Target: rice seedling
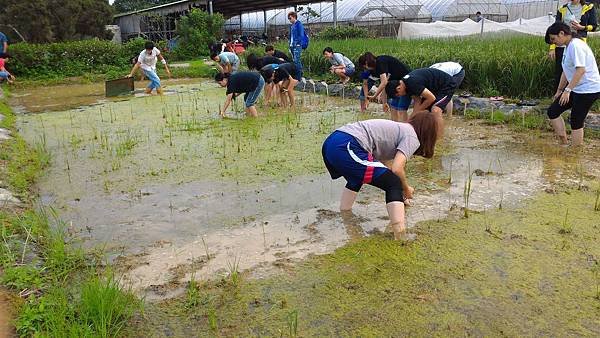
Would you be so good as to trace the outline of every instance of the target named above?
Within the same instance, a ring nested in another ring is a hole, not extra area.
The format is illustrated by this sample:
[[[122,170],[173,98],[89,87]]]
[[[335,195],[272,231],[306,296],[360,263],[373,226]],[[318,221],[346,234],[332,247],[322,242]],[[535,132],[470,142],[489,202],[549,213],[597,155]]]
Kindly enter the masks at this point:
[[[218,321],[217,317],[216,310],[213,304],[211,303],[208,309],[207,317],[208,321],[209,327],[213,332],[217,332],[218,330]]]
[[[198,283],[195,278],[195,273],[192,273],[186,289],[185,303],[185,307],[189,309],[195,307],[199,305],[201,301],[200,292]]]
[[[595,294],[595,298],[599,300],[600,300],[600,261],[596,260],[595,260],[593,265],[592,268],[592,272],[594,276],[595,282],[595,289],[596,287]]]
[[[240,279],[239,265],[240,261],[238,257],[234,256],[232,260],[227,259],[227,266],[229,273],[229,280],[232,286],[236,287],[239,285]]]
[[[572,229],[572,225],[568,222],[568,218],[569,210],[567,209],[565,213],[565,216],[560,228],[559,231],[560,234],[568,234],[572,233],[573,227]]]
[[[298,331],[298,311],[296,310],[292,310],[294,311],[289,312],[287,316],[287,323],[289,335],[291,337],[297,337]]]
[[[596,196],[594,206],[594,210],[596,211],[600,211],[600,187],[596,192]]]
[[[464,217],[467,218],[469,217],[469,208],[470,198],[472,190],[472,183],[473,173],[471,170],[471,166],[469,161],[468,166],[468,171],[466,179],[464,185],[463,195],[464,209]]]
[[[211,259],[209,251],[208,246],[203,236],[202,239],[202,240],[204,247],[207,259],[208,262]]]

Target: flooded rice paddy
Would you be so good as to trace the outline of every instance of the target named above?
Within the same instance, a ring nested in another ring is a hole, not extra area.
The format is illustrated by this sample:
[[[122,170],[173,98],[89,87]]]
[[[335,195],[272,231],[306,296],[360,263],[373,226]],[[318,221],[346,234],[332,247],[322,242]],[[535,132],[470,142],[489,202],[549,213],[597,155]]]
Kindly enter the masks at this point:
[[[124,280],[149,299],[171,297],[180,293],[184,282],[192,279],[212,279],[226,274],[233,264],[258,276],[281,269],[311,255],[328,253],[345,244],[373,233],[385,232],[387,224],[383,193],[372,187],[364,187],[352,213],[339,213],[337,206],[343,180],[331,181],[321,161],[320,146],[327,135],[343,124],[363,119],[386,116],[381,112],[359,113],[355,101],[298,93],[298,99],[302,107],[294,111],[284,111],[278,108],[263,109],[259,119],[243,119],[240,112],[221,120],[217,115],[224,98],[224,90],[212,83],[189,81],[168,81],[165,96],[137,95],[113,100],[103,99],[101,85],[64,86],[49,89],[48,99],[40,96],[39,91],[15,91],[12,104],[20,110],[19,130],[30,143],[48,150],[52,156],[52,164],[38,184],[42,205],[56,209],[62,224],[88,247],[101,247],[124,273]],[[446,132],[432,161],[413,157],[409,162],[409,179],[416,190],[413,207],[408,209],[408,225],[413,228],[419,221],[462,216],[466,210],[481,211],[518,206],[524,199],[559,184],[584,184],[592,178],[600,176],[600,166],[594,160],[600,152],[594,140],[583,151],[586,156],[555,144],[550,134],[534,131],[517,133],[503,126],[487,126],[476,122],[456,118],[446,121]]]

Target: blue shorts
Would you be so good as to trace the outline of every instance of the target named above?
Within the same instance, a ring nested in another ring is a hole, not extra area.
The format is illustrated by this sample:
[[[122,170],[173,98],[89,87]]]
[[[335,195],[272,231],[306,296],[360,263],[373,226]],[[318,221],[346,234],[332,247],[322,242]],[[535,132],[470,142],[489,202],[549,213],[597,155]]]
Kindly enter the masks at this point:
[[[259,81],[255,90],[251,92],[249,92],[244,95],[244,99],[246,108],[248,108],[255,105],[256,102],[262,90],[265,85],[265,82],[262,76],[259,76]]]
[[[345,74],[346,76],[350,76],[355,73],[355,68],[351,67],[345,67]]]
[[[347,180],[346,188],[358,192],[363,184],[371,184],[373,180],[389,170],[384,164],[373,159],[372,154],[363,149],[355,138],[347,133],[335,130],[325,141],[322,148],[322,154],[324,162],[332,178],[336,179],[343,176]]]
[[[407,111],[412,101],[412,99],[410,96],[406,95],[407,96],[399,96],[392,98],[388,98],[388,104],[394,109],[400,111]]]

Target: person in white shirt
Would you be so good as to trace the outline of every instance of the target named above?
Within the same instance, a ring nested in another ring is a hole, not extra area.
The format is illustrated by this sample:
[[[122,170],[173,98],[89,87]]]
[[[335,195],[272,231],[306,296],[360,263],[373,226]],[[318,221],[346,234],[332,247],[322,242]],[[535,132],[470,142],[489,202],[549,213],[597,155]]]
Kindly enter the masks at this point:
[[[323,51],[324,56],[332,65],[330,68],[331,73],[338,75],[343,85],[350,81],[350,77],[355,71],[355,66],[352,61],[345,56],[341,53],[334,52],[331,47],[326,47]]]
[[[463,66],[456,62],[448,62],[444,62],[436,63],[430,66],[430,68],[434,68],[442,71],[446,73],[451,76],[456,86],[455,88],[458,89],[462,83],[465,77],[465,72]],[[453,101],[452,98],[446,107],[446,111],[448,116],[452,116],[453,112]]]
[[[562,63],[563,72],[554,97],[554,101],[548,109],[547,114],[554,129],[563,144],[567,144],[568,140],[564,121],[560,115],[567,110],[571,109],[570,121],[572,132],[572,145],[577,146],[583,144],[584,128],[584,122],[590,109],[595,101],[600,97],[600,76],[593,52],[585,42],[578,38],[574,37],[570,27],[562,22],[556,22],[547,29],[545,37],[546,43],[565,47]]]
[[[147,41],[145,44],[145,50],[142,51],[138,57],[137,61],[128,76],[131,78],[138,68],[141,68],[144,74],[150,81],[146,90],[146,94],[151,94],[152,90],[156,89],[157,94],[162,95],[162,89],[160,79],[156,72],[156,64],[158,59],[160,59],[165,68],[166,73],[171,77],[171,74],[166,61],[160,52],[160,50],[155,47],[153,42]]]

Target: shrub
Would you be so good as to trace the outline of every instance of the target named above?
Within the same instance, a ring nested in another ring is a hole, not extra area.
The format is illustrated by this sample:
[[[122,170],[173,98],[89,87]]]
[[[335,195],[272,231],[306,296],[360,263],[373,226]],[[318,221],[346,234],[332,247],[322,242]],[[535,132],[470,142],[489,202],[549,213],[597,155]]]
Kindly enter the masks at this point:
[[[322,31],[317,34],[317,38],[327,40],[341,40],[355,38],[366,38],[369,36],[368,31],[364,28],[353,26],[339,26],[337,27],[328,27]]]
[[[208,54],[208,44],[216,40],[221,35],[224,23],[224,17],[218,13],[211,15],[204,11],[197,9],[193,9],[188,15],[181,18],[177,24],[177,33],[179,36],[178,44],[174,51],[179,58],[193,59],[199,56]]]

